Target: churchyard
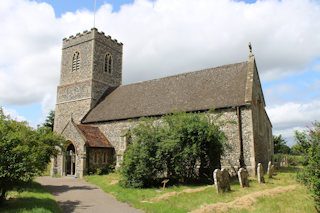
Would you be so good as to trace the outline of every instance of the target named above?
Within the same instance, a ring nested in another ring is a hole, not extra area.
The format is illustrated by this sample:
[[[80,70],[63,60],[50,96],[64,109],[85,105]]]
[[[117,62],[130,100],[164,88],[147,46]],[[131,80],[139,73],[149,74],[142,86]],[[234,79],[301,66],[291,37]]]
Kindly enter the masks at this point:
[[[163,191],[162,187],[141,189],[133,188],[124,188],[119,185],[120,175],[115,173],[107,175],[96,175],[86,176],[85,180],[100,187],[106,192],[111,194],[121,201],[126,202],[135,207],[143,210],[147,212],[237,212],[315,212],[313,201],[306,187],[297,182],[296,177],[298,167],[282,167],[269,179],[268,174],[264,174],[265,183],[258,183],[257,177],[249,177],[249,187],[241,187],[238,179],[234,177],[230,179],[230,185],[231,191],[226,190],[224,193],[218,193],[214,184],[210,185],[199,185],[195,184],[189,185],[170,185],[170,180],[167,184],[165,191]]]
[[[299,167],[280,167],[270,179],[268,173],[263,175],[265,183],[259,184],[257,177],[249,177],[249,187],[241,187],[239,180],[235,177],[230,177],[230,187],[231,191],[226,190],[226,192],[218,193],[214,184],[204,185],[205,184],[173,185],[168,182],[164,191],[161,184],[156,188],[148,188],[144,189],[138,188],[125,188],[120,186],[119,182],[121,175],[117,173],[111,173],[107,175],[95,175],[85,176],[86,181],[96,185],[122,202],[126,202],[135,207],[148,212],[232,212],[315,212],[313,201],[310,193],[305,186],[297,182],[296,177]],[[0,212],[61,212],[52,195],[51,195],[38,184],[34,183],[28,189],[21,193],[14,191],[10,191],[8,200],[4,206],[0,207]]]

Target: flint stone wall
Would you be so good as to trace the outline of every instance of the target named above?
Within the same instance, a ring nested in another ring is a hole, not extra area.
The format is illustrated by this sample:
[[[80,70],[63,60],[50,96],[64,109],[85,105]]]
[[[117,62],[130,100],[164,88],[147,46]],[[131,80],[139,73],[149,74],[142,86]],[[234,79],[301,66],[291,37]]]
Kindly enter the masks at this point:
[[[221,166],[224,168],[239,167],[239,154],[240,156],[239,141],[238,120],[237,118],[236,109],[231,109],[219,110],[212,113],[212,116],[217,114],[223,111],[223,114],[218,121],[224,120],[225,121],[232,121],[236,123],[234,124],[230,123],[226,125],[221,129],[226,135],[228,139],[228,143],[229,149],[226,149],[224,154],[221,159]],[[106,137],[115,149],[116,155],[122,155],[126,147],[121,138],[129,129],[135,128],[138,124],[140,120],[134,119],[136,120],[128,120],[114,121],[102,123],[97,123],[93,126],[98,126],[100,130]],[[242,108],[241,112],[242,118],[243,143],[244,153],[244,160],[247,167],[252,170],[251,174],[255,174],[254,170],[255,168],[253,159],[254,159],[253,145],[252,141],[253,137],[251,121],[251,112],[250,108]],[[155,122],[161,122],[160,116]]]

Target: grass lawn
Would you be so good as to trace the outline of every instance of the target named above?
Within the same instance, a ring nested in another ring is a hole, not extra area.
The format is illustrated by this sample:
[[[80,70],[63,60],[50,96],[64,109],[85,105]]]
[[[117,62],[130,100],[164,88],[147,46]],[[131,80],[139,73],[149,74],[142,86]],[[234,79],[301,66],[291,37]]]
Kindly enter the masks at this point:
[[[53,196],[49,193],[38,183],[32,181],[32,184],[24,191],[20,193],[16,191],[10,191],[8,195],[9,199],[6,200],[0,207],[0,212],[3,213],[57,213],[61,213],[61,210],[55,200]]]
[[[256,180],[250,180],[250,188],[240,188],[237,180],[233,181],[231,187],[232,191],[218,196],[214,187],[207,187],[204,185],[193,185],[171,186],[169,181],[168,186],[164,193],[160,185],[159,188],[138,189],[128,188],[122,188],[117,182],[120,178],[120,174],[98,175],[86,176],[85,180],[100,187],[106,192],[115,196],[118,200],[129,203],[134,207],[142,209],[147,212],[189,212],[191,211],[204,212],[204,205],[208,206],[211,211],[215,211],[223,209],[230,212],[316,212],[313,206],[313,200],[305,187],[297,183],[296,178],[296,168],[283,168],[272,178],[269,180],[265,174],[266,184],[258,184]],[[191,189],[188,193],[181,192],[187,189]],[[196,189],[201,189],[196,192],[189,192],[196,191]],[[160,198],[161,194],[164,197]],[[225,208],[227,206],[230,208]]]

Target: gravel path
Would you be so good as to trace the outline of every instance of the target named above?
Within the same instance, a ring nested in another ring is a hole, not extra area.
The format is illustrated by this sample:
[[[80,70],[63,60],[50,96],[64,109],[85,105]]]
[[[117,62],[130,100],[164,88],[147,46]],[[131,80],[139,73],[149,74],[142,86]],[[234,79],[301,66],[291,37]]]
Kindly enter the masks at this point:
[[[143,211],[134,208],[125,203],[120,202],[110,195],[107,194],[99,188],[80,179],[71,177],[54,178],[46,176],[37,178],[36,181],[45,187],[54,197],[64,213],[68,213],[73,212],[80,213],[84,212],[89,213],[91,212],[96,213],[142,213]]]

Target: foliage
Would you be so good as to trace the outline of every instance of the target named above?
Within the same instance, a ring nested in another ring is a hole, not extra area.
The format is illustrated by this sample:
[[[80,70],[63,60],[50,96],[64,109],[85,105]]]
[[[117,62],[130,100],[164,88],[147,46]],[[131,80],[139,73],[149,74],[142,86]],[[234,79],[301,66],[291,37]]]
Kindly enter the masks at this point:
[[[302,151],[306,153],[306,165],[303,171],[299,176],[300,180],[309,187],[312,193],[315,201],[315,206],[318,212],[320,212],[320,122],[313,122],[314,128],[310,129],[306,132],[296,132],[296,138],[300,147]]]
[[[307,154],[309,149],[310,148],[312,143],[311,142],[309,139],[309,135],[308,132],[304,131],[298,132],[300,131],[295,131],[295,139],[297,143],[293,147],[294,152],[300,154]]]
[[[115,170],[115,166],[113,165],[107,165],[103,167],[95,167],[91,166],[88,170],[88,174],[91,175],[102,175],[107,174],[114,171]]]
[[[10,118],[9,116],[4,115],[2,108],[0,108],[0,195],[1,193],[0,201],[5,199],[6,193],[9,190],[16,189],[20,189],[32,181],[33,177],[39,175],[45,171],[50,160],[50,157],[57,154],[55,147],[63,143],[64,139],[56,134],[46,127],[39,127],[35,130],[28,126],[27,122],[19,122]]]
[[[121,172],[124,178],[122,184],[127,187],[145,187],[160,183],[158,178],[169,178],[171,182],[179,182],[179,183],[211,176],[214,169],[220,167],[220,157],[223,151],[223,145],[226,140],[226,137],[219,127],[225,123],[215,121],[222,115],[215,116],[212,118],[215,124],[211,124],[209,113],[189,113],[181,112],[164,116],[161,121],[157,120],[144,118],[142,122],[134,129],[128,132],[129,145],[124,157]]]
[[[290,154],[290,147],[286,145],[286,141],[282,136],[281,134],[278,136],[273,135],[274,147],[274,153],[277,154],[279,153],[284,154]]]
[[[43,125],[44,127],[48,127],[49,128],[53,131],[54,123],[55,111],[53,110],[52,109],[49,113],[49,114],[46,119],[44,124]]]

